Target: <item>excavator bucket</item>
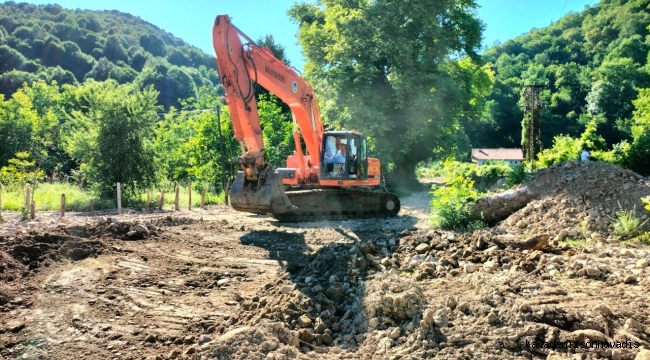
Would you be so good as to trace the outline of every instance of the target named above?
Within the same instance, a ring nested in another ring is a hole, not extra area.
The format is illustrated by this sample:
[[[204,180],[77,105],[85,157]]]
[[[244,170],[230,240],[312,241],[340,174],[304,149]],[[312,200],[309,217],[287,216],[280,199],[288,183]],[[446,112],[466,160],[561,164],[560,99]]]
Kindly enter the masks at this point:
[[[282,179],[282,175],[274,172],[267,174],[265,182],[259,185],[259,190],[257,181],[251,182],[246,181],[244,172],[240,171],[237,175],[230,192],[230,199],[233,209],[244,212],[249,212],[257,214],[282,214],[294,209],[284,190]]]

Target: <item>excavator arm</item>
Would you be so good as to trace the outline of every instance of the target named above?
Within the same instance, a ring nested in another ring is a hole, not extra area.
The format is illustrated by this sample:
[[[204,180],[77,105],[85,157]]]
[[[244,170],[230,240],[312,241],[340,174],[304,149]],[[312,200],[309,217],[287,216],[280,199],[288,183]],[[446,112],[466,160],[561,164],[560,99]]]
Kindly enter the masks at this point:
[[[324,131],[317,104],[312,87],[294,71],[273,55],[269,49],[257,46],[251,39],[233,25],[227,15],[218,15],[213,28],[213,44],[217,58],[218,71],[226,91],[226,101],[229,107],[235,135],[242,145],[242,155],[238,160],[247,181],[260,181],[270,170],[265,159],[263,139],[255,97],[255,82],[275,95],[290,107],[295,124],[294,133],[300,166],[295,172],[299,183],[313,182],[318,180],[317,172],[320,166],[320,153]],[[301,131],[308,155],[302,157],[299,130]]]

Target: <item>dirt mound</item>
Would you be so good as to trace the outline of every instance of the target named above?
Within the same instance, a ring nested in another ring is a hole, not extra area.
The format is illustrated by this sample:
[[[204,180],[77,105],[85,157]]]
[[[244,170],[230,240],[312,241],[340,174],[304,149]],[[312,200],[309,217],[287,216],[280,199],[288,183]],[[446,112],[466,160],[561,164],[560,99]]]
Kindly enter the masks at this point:
[[[215,344],[212,348],[210,355],[211,358],[222,360],[249,359],[256,360],[270,359],[275,360],[298,359],[307,359],[307,356],[302,356],[298,349],[299,340],[295,332],[288,330],[285,324],[279,322],[273,323],[267,322],[253,327],[246,327],[238,328],[227,333],[216,339]]]
[[[612,219],[621,208],[625,210],[636,210],[638,215],[644,220],[648,218],[641,198],[650,195],[650,181],[640,179],[636,174],[611,164],[598,162],[567,162],[563,164],[539,171],[526,185],[528,189],[537,195],[536,199],[514,213],[498,226],[510,233],[527,235],[547,233],[560,239],[571,238],[605,239],[612,236]]]

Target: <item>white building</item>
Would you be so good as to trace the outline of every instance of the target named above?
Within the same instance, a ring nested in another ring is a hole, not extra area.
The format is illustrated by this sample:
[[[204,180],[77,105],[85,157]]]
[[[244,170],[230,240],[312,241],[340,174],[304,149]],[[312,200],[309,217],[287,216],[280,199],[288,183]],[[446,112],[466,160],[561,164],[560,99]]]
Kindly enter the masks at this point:
[[[523,153],[522,149],[518,148],[507,149],[505,148],[493,148],[491,149],[472,149],[471,157],[471,161],[478,164],[480,166],[484,164],[488,161],[503,161],[514,167],[522,163],[524,159]]]

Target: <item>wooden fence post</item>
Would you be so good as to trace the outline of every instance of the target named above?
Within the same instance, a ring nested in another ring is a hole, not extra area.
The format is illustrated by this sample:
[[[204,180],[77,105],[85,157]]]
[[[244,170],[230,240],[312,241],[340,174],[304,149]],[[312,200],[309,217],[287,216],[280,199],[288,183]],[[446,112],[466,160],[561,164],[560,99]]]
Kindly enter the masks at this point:
[[[228,194],[229,194],[230,182],[228,182],[225,189],[224,194],[224,201],[225,205],[229,205],[229,201]]]
[[[188,187],[189,201],[188,210],[191,210],[192,208],[192,184],[190,181]]]
[[[176,186],[175,201],[175,211],[180,211],[179,204],[179,186]]]
[[[206,189],[204,186],[202,190],[201,204],[201,208],[204,209],[205,209],[205,199]]]
[[[118,215],[121,215],[122,213],[121,194],[121,186],[119,182],[117,184],[117,199]]]
[[[164,198],[165,194],[164,188],[162,191],[161,189],[161,193],[158,209],[161,210],[163,209]]]
[[[65,194],[63,194],[61,195],[60,206],[60,215],[62,218],[65,214],[65,209],[66,199]]]
[[[34,220],[35,218],[35,199],[32,199],[30,213],[31,211],[31,219]]]
[[[2,183],[0,183],[0,222],[2,219],[2,194],[4,190],[4,187]]]
[[[150,206],[151,194],[149,191],[147,194],[146,211],[149,212],[150,210]]]
[[[25,205],[25,211],[28,212],[30,208],[31,204],[31,190],[28,186],[26,190]]]
[[[94,199],[91,198],[90,201],[90,208],[91,216],[94,216],[95,215],[94,208]]]

